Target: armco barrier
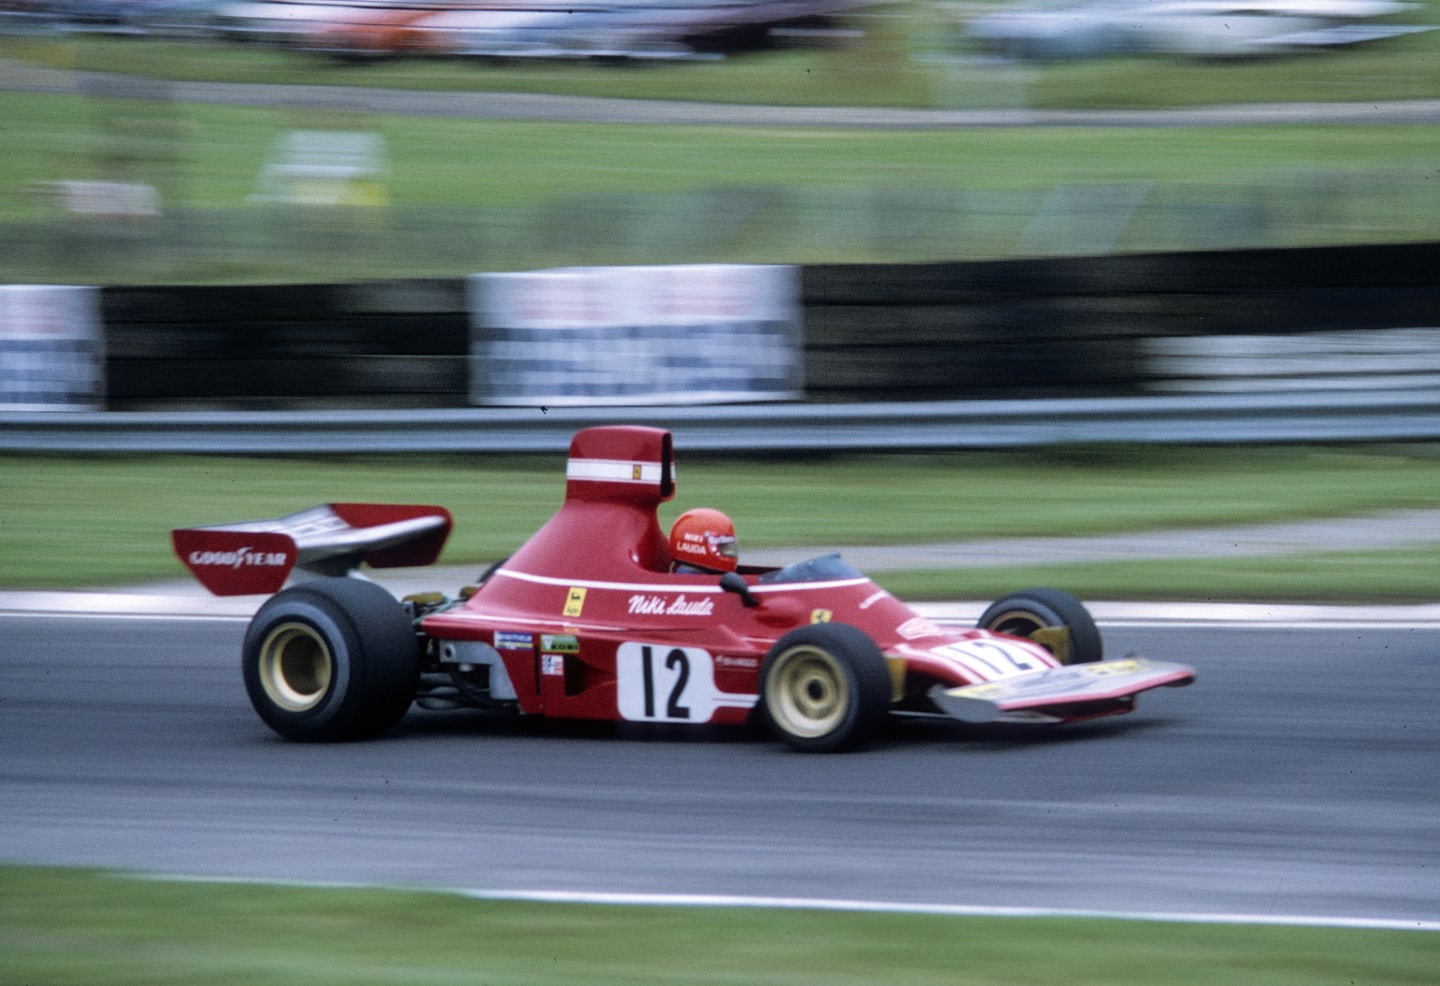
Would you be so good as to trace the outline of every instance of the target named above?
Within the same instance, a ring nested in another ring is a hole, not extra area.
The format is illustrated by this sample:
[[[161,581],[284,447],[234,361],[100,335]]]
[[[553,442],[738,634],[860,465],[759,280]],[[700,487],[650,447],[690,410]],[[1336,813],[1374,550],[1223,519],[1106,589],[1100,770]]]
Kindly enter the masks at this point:
[[[457,278],[328,285],[293,285],[105,288],[100,309],[106,335],[108,400],[112,408],[210,406],[464,406],[468,389],[468,327],[463,280]]]
[[[1440,325],[1440,243],[1387,246],[1209,252],[902,265],[815,265],[802,269],[806,399],[828,403],[889,401],[1140,396],[1169,383],[1147,347],[1154,338],[1351,331]],[[108,406],[114,409],[464,407],[469,395],[469,331],[463,280],[436,279],[329,285],[104,288],[101,305],[106,342]]]
[[[968,449],[1111,442],[1173,444],[1440,440],[1440,389],[1373,392],[1341,392],[1297,395],[1227,396],[820,405],[802,404],[667,408],[419,410],[415,411],[38,413],[0,415],[0,451],[277,454],[562,452],[578,427],[617,422],[652,424],[674,430],[678,446],[691,451],[835,453],[887,449]]]

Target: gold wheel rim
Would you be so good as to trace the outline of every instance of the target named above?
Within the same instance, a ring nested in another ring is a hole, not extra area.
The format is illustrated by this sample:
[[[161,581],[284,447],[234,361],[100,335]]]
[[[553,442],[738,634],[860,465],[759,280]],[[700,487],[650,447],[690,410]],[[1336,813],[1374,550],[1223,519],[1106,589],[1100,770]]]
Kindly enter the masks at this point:
[[[1072,659],[1071,635],[1067,626],[1053,626],[1037,619],[1035,615],[1023,610],[1015,610],[1001,614],[990,622],[989,628],[996,632],[1027,638],[1047,648],[1061,664],[1070,664]]]
[[[847,711],[849,700],[845,677],[836,659],[828,652],[807,646],[798,646],[782,653],[777,659],[766,688],[767,706],[775,720],[790,734],[805,738],[815,738],[828,734],[840,725]]]
[[[1036,631],[1042,629],[1047,626],[1032,614],[1024,610],[1013,610],[1000,614],[989,622],[989,628],[995,631],[1013,636],[1028,637]]]
[[[296,622],[288,622],[274,628],[262,643],[259,664],[259,678],[265,693],[275,705],[289,712],[305,712],[318,705],[329,689],[334,673],[334,659],[326,642],[312,627]]]

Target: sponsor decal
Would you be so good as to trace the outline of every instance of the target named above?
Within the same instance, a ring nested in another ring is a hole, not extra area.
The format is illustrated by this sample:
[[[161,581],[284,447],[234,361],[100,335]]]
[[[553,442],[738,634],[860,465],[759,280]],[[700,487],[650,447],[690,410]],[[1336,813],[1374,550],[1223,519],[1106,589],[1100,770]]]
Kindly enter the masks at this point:
[[[541,659],[541,665],[542,675],[547,676],[564,676],[564,656],[556,654],[544,654]]]
[[[244,567],[284,567],[288,565],[288,555],[284,552],[273,552],[255,551],[248,546],[228,551],[192,551],[187,558],[189,564],[197,566],[216,566],[237,569]]]
[[[757,669],[761,663],[758,659],[746,657],[735,657],[723,655],[716,655],[714,659],[716,667],[727,669],[743,669],[750,670]]]
[[[713,615],[713,601],[708,597],[692,600],[683,595],[671,598],[659,595],[643,594],[636,594],[629,597],[628,610],[629,615],[655,615],[703,617]]]
[[[676,554],[694,555],[703,559],[717,555],[734,556],[737,550],[730,546],[737,545],[737,539],[732,535],[716,534],[708,532],[703,533],[686,531],[682,533],[681,539],[672,545]]]
[[[678,554],[687,554],[705,557],[707,553],[706,545],[700,536],[686,532],[682,537],[682,540],[674,545],[674,551]]]
[[[558,654],[578,654],[580,649],[578,638],[572,635],[551,635],[547,634],[541,636],[541,649],[546,652]]]
[[[1083,670],[1087,671],[1091,677],[1103,677],[1127,674],[1141,670],[1142,666],[1140,662],[1134,659],[1122,659],[1086,665],[1083,666]]]
[[[1092,685],[1096,676],[1090,673],[1088,668],[1075,667],[1054,670],[1015,679],[965,687],[956,690],[965,696],[996,699],[1032,697],[1036,695],[1053,696],[1059,699],[1070,698],[1082,698],[1088,686]]]
[[[563,611],[563,615],[569,617],[578,617],[582,614],[587,592],[586,587],[569,587],[567,598]]]
[[[528,633],[522,633],[502,631],[496,631],[494,639],[494,645],[497,650],[530,650],[533,646],[533,636]]]
[[[810,618],[811,624],[818,624],[831,622],[833,614],[831,610],[818,608],[812,611]]]

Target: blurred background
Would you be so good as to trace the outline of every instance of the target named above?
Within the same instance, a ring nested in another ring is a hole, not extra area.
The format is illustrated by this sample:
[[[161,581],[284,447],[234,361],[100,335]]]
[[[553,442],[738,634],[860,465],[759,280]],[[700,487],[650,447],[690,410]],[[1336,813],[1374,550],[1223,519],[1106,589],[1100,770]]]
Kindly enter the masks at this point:
[[[558,3],[235,2],[231,0],[3,0],[0,4],[0,134],[0,282],[142,284],[298,282],[424,276],[590,264],[900,262],[1398,242],[1429,239],[1440,225],[1435,99],[1440,96],[1440,36],[1434,0],[1281,0],[1233,5],[1205,0],[1094,0],[1066,3],[815,0]]]
[[[942,733],[877,751],[868,777],[835,770],[833,792],[805,765],[719,742],[647,751],[648,736],[499,732],[479,760],[466,750],[490,724],[410,725],[410,741],[308,755],[258,742],[230,663],[238,624],[33,619],[5,654],[6,804],[20,806],[7,853],[44,862],[298,876],[450,884],[706,887],[721,883],[788,895],[924,899],[1186,910],[1432,916],[1433,789],[1413,768],[1434,758],[1414,685],[1437,651],[1423,621],[1372,633],[1336,616],[1307,636],[1274,601],[1433,604],[1440,595],[1440,280],[1440,0],[1074,0],[734,0],[386,3],[207,0],[0,0],[0,588],[131,586],[169,595],[184,576],[165,532],[347,501],[446,503],[461,520],[444,560],[466,579],[513,551],[555,507],[570,432],[612,414],[676,428],[684,503],[724,506],[750,548],[982,542],[984,558],[902,549],[882,584],[903,599],[984,600],[1027,585],[1058,585],[1092,600],[1254,600],[1278,628],[1220,628],[1123,626],[1110,647],[1203,662],[1207,684],[1133,729],[1032,745],[995,733],[958,761]],[[355,899],[285,903],[261,885],[238,911],[187,885],[175,919],[133,903],[140,886],[76,884],[73,908],[46,902],[55,874],[6,871],[20,982],[144,979],[269,980],[382,975],[454,959],[447,983],[478,975],[643,979],[670,931],[609,934],[601,911],[517,920],[549,937],[537,949],[472,908],[436,948],[414,935],[436,907],[410,895],[347,919]],[[772,952],[723,912],[686,936],[708,948],[693,962],[672,949],[653,981],[732,975],[736,955],[758,956],[754,981],[974,980],[977,937],[1005,982],[1028,960],[1121,984],[1180,975],[1174,929],[1106,940],[1099,922],[1024,927],[1015,946],[928,919],[823,938],[783,920]],[[1424,980],[1435,948],[1410,931],[1330,964],[1332,982]],[[1311,939],[1248,939],[1228,961],[1251,983],[1261,954],[1276,983],[1328,972]],[[625,844],[589,872],[552,853],[589,828]],[[1059,547],[1077,537],[1137,534],[1162,550],[1087,557]],[[1195,980],[1214,979],[1216,931],[1205,928]],[[696,806],[735,795],[737,805],[700,830]],[[498,792],[542,824],[494,815]],[[896,853],[895,819],[929,852]],[[1024,556],[996,540],[1025,537],[1053,545]],[[234,914],[219,937],[189,919]],[[340,928],[345,946],[317,945],[316,926]],[[801,793],[777,825],[774,791]],[[361,971],[357,940],[387,954]],[[446,756],[463,771],[434,784]]]

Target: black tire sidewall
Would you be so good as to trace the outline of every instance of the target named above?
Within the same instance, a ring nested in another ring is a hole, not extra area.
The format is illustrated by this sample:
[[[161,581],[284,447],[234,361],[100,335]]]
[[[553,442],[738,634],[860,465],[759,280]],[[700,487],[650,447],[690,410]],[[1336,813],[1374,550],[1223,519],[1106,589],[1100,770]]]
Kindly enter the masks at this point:
[[[389,593],[375,584],[340,577],[297,586],[275,595],[261,607],[248,627],[242,650],[243,677],[251,703],[264,722],[283,737],[303,741],[334,741],[364,738],[386,730],[402,716],[414,699],[418,670],[413,629],[402,607]],[[327,643],[334,665],[331,681],[322,699],[310,709],[293,711],[274,704],[261,682],[259,666],[264,641],[278,625],[299,622],[314,630]]]
[[[1064,626],[1071,633],[1071,658],[1065,663],[1072,664],[1097,662],[1103,660],[1103,640],[1091,614],[1077,598],[1062,590],[1050,588],[1031,588],[1007,595],[988,606],[978,621],[979,628],[995,630],[995,624],[1002,615],[1018,611],[1029,613],[1046,626]]]
[[[782,636],[767,654],[761,668],[760,683],[762,717],[772,734],[794,748],[808,752],[835,752],[853,749],[872,737],[883,722],[890,705],[891,681],[887,663],[876,645],[861,630],[846,624],[828,623],[801,627]],[[819,736],[803,736],[790,732],[770,708],[767,700],[770,678],[782,656],[799,645],[827,652],[840,668],[849,701],[840,723],[829,732]]]

